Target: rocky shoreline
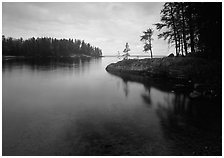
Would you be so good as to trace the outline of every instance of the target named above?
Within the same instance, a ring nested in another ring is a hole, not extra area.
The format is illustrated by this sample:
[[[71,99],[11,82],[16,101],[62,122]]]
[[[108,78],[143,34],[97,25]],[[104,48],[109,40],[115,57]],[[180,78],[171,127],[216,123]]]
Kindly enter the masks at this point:
[[[106,71],[113,74],[121,77],[125,77],[127,79],[133,80],[133,78],[137,78],[141,80],[140,82],[153,82],[153,80],[162,80],[162,82],[166,82],[169,86],[171,91],[189,91],[189,96],[193,98],[197,98],[202,96],[208,98],[213,98],[217,96],[217,95],[221,95],[222,75],[222,64],[216,61],[210,61],[203,59],[199,58],[187,57],[163,57],[165,58],[143,59],[135,59],[123,60],[116,63],[111,64],[106,67]]]

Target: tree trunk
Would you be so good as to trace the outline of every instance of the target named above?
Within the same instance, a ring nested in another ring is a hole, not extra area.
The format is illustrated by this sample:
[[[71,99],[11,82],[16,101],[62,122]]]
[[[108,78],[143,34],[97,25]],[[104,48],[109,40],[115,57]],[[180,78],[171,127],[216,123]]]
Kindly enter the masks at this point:
[[[150,49],[151,54],[151,58],[153,58],[152,51],[152,49]]]
[[[192,7],[190,4],[189,9],[189,25],[190,35],[190,39],[191,53],[194,53],[195,51],[194,46],[195,48],[194,39],[194,32],[193,28],[192,15],[192,11],[191,7]]]
[[[185,25],[185,21],[184,8],[184,4],[185,3],[181,2],[182,17],[182,22],[183,36],[183,40],[185,52],[186,56],[188,54],[187,49],[186,37],[186,33],[185,30],[186,32],[185,28],[186,30]]]
[[[176,51],[176,55],[177,57],[179,53],[178,50],[177,37],[176,27],[175,26],[175,21],[173,13],[173,9],[171,5],[170,7],[171,11],[171,15],[173,26],[174,35],[175,45]]]
[[[181,51],[183,57],[183,37],[181,37]]]
[[[179,54],[180,56],[181,48],[181,36],[178,30],[178,44]]]

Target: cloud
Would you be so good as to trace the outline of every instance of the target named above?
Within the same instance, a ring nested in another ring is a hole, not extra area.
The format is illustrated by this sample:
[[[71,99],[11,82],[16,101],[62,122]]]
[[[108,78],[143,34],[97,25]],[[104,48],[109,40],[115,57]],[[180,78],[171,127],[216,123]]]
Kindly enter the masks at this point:
[[[88,2],[82,3],[74,2],[40,3],[35,2],[31,3],[11,3],[3,2],[3,12],[2,16],[3,24],[3,35],[10,36],[17,38],[21,37],[26,38],[43,36],[59,38],[75,38],[84,40],[91,43],[92,45],[102,48],[104,54],[116,54],[118,50],[122,51],[126,42],[129,42],[133,55],[137,52],[142,53],[142,44],[139,40],[142,32],[160,20],[160,13],[163,3],[141,2],[129,3],[125,2],[121,3],[117,2],[94,2],[96,3]],[[158,40],[155,33],[153,50],[159,55],[164,54],[164,55],[168,54],[168,44],[162,40]]]

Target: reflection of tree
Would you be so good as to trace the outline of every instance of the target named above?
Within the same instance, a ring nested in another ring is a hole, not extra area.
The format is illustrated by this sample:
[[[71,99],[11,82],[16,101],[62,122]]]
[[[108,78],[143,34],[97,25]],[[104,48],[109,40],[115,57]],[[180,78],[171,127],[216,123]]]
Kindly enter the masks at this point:
[[[192,155],[210,155],[212,150],[216,150],[216,154],[220,152],[221,146],[221,132],[218,132],[218,130],[214,130],[214,127],[219,124],[221,130],[221,124],[217,123],[218,119],[214,117],[212,118],[210,113],[214,113],[217,114],[217,112],[213,111],[214,107],[208,100],[189,100],[185,95],[179,94],[175,94],[174,98],[167,97],[164,105],[160,103],[157,105],[158,109],[157,108],[157,113],[161,121],[162,128],[165,136],[168,140],[174,143],[180,149],[180,153]],[[208,147],[211,151],[208,153]]]
[[[123,80],[123,89],[126,97],[128,97],[129,92],[129,88],[128,81],[124,79]]]
[[[21,69],[24,67],[28,68],[32,70],[52,71],[58,69],[62,68],[68,70],[74,70],[73,72],[78,74],[83,73],[87,71],[94,66],[96,66],[100,64],[101,60],[100,58],[95,59],[91,58],[76,58],[64,57],[62,58],[17,58],[8,60],[4,60],[3,64],[3,68],[7,68],[9,70],[13,69],[16,65],[16,67],[20,67]]]
[[[141,96],[144,102],[151,107],[152,100],[151,99],[150,90],[151,92],[151,87],[144,85],[145,91],[145,93],[141,94]]]
[[[169,96],[165,98],[166,103],[165,103],[166,105],[159,104],[158,107],[158,111],[157,111],[159,116],[167,126],[175,126],[175,128],[177,128],[185,125],[186,123],[187,117],[189,116],[188,114],[187,99],[184,95],[180,94],[175,94],[174,98],[169,97]]]
[[[217,124],[219,121],[221,114],[221,108],[219,104],[221,105],[221,99],[211,100],[204,98],[195,99],[191,100],[185,95],[181,94],[175,94],[174,98],[170,98],[168,97],[167,96],[165,105],[159,104],[158,107],[157,111],[160,118],[163,119],[168,124],[171,120],[170,124],[178,126],[185,125],[183,124],[193,126],[196,128],[211,129],[218,129]]]

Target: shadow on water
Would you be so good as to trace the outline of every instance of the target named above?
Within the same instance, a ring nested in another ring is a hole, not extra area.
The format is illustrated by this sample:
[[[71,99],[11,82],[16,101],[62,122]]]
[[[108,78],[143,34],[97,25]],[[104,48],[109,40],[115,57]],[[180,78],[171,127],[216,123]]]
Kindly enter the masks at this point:
[[[143,84],[145,91],[141,95],[142,100],[148,108],[154,108],[160,120],[160,124],[165,138],[169,144],[175,144],[175,152],[172,147],[169,151],[175,155],[221,155],[222,151],[222,98],[218,96],[219,97],[213,98],[202,98],[202,97],[193,99],[189,98],[189,91],[179,91],[177,92],[171,91],[172,87],[172,83],[168,83],[163,80],[153,80],[146,78],[138,76],[118,73],[114,74],[111,74],[121,78],[125,85],[127,85],[131,82],[137,82]],[[128,86],[124,91],[125,95],[127,92]]]

